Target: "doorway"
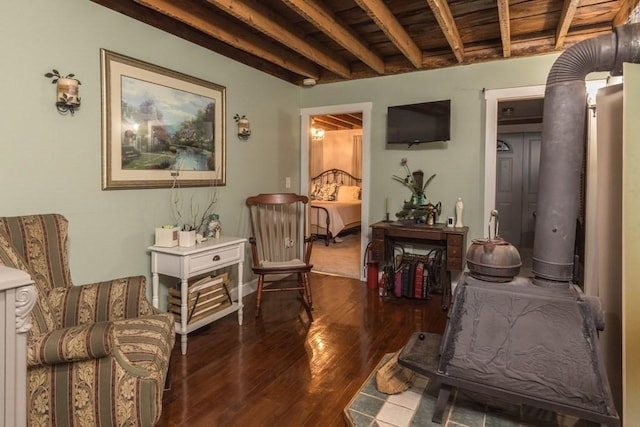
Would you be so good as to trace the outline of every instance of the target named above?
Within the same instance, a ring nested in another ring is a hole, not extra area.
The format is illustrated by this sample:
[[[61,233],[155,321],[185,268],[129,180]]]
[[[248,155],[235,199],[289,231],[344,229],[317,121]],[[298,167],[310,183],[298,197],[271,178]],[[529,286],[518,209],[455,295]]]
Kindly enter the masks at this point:
[[[484,187],[485,191],[484,204],[484,224],[488,224],[491,210],[495,208],[496,204],[497,159],[499,118],[499,103],[503,103],[509,101],[519,101],[531,99],[540,99],[544,97],[545,86],[534,86],[504,89],[486,90],[485,95],[486,118],[485,131],[485,183]]]
[[[361,114],[362,119],[361,178],[361,216],[360,220],[361,230],[359,241],[359,253],[357,266],[360,280],[365,280],[363,268],[364,252],[368,241],[370,184],[370,145],[371,103],[359,103],[301,109],[301,161],[300,165],[301,177],[301,193],[308,195],[310,179],[310,154],[312,117],[317,116],[339,115],[353,113]]]
[[[536,148],[536,143],[524,148],[525,132],[542,133],[542,100],[544,96],[545,86],[530,86],[530,87],[490,90],[485,91],[486,118],[485,137],[485,179],[484,224],[488,224],[491,210],[498,209],[500,216],[500,234],[510,243],[513,238],[521,244],[519,248],[522,264],[520,275],[527,276],[530,272],[532,264],[532,256],[535,203],[535,196],[523,195],[529,189],[523,189],[522,174],[522,163],[525,149]],[[539,164],[539,151],[541,138],[537,138],[538,159],[536,163],[535,154],[528,156],[527,163]],[[521,134],[520,141],[516,142],[510,138],[505,142],[506,134]],[[522,246],[523,232],[523,221],[526,227],[525,243],[529,244],[530,238],[530,246]],[[506,199],[511,196],[514,209],[509,208]],[[522,203],[533,199],[533,207],[529,202],[524,209]],[[508,147],[517,152],[509,154]],[[537,193],[537,184],[533,187]]]

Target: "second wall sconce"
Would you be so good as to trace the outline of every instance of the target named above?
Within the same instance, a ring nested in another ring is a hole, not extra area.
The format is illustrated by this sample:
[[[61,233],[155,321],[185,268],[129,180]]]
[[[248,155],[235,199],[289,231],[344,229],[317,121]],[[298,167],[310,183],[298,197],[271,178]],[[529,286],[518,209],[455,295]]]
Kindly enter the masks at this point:
[[[69,74],[63,77],[55,68],[52,72],[48,72],[44,76],[52,79],[52,84],[57,84],[57,88],[56,107],[60,113],[70,112],[72,116],[80,106],[79,85],[81,85],[80,81],[74,78],[75,74]]]
[[[246,140],[250,137],[251,133],[249,120],[247,119],[245,115],[240,116],[237,112],[234,116],[234,120],[236,121],[237,125],[237,134],[240,139]]]
[[[316,126],[315,121],[316,120],[312,120],[310,131],[311,140],[316,141],[320,141],[324,139],[325,134],[325,130]]]

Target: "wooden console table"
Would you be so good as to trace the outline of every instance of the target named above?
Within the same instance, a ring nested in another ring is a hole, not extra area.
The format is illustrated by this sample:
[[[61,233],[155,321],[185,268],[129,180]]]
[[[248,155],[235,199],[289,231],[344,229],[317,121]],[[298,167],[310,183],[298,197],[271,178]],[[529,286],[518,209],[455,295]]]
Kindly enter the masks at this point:
[[[176,323],[176,332],[181,335],[181,353],[186,355],[187,345],[187,334],[192,331],[212,322],[233,312],[238,311],[238,323],[242,326],[243,316],[243,305],[242,301],[243,285],[243,267],[246,238],[222,236],[217,239],[211,238],[200,244],[190,247],[168,247],[150,246],[151,255],[152,289],[152,304],[157,308],[159,304],[159,274],[175,277],[181,279],[181,321]],[[238,297],[237,302],[233,302],[231,306],[202,319],[189,323],[187,322],[188,279],[209,273],[221,268],[237,265],[238,275],[238,281],[237,285]]]
[[[443,283],[443,309],[448,308],[450,296],[451,271],[463,271],[465,265],[466,241],[468,227],[447,227],[443,224],[428,225],[416,223],[412,221],[383,221],[371,225],[372,231],[371,261],[383,264],[392,264],[393,252],[393,243],[400,242],[422,244],[431,244],[446,247],[446,283]]]

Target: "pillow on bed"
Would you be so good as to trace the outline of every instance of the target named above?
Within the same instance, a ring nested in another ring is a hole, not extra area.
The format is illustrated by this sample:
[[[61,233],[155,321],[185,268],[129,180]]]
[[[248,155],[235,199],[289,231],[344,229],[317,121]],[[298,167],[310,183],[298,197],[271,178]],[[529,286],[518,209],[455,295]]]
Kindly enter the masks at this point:
[[[322,184],[318,183],[314,183],[311,185],[311,189],[309,194],[309,198],[312,200],[318,200],[318,197],[320,193],[320,189],[322,188]]]
[[[327,183],[322,185],[316,194],[316,200],[325,201],[336,201],[336,195],[338,187],[337,183]]]
[[[360,199],[360,187],[356,186],[346,186],[342,185],[338,189],[336,201],[352,201]]]

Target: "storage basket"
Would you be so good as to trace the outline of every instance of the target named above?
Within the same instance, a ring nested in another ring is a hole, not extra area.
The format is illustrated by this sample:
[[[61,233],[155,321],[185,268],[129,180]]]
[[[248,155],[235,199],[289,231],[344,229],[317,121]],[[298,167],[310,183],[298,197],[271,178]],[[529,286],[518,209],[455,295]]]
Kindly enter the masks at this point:
[[[232,302],[228,290],[229,281],[228,274],[225,273],[217,276],[208,276],[193,281],[188,284],[187,311],[188,324],[209,316],[226,308],[231,306]],[[168,292],[168,311],[175,315],[176,321],[181,322],[181,284],[179,283],[176,288],[170,288]]]

